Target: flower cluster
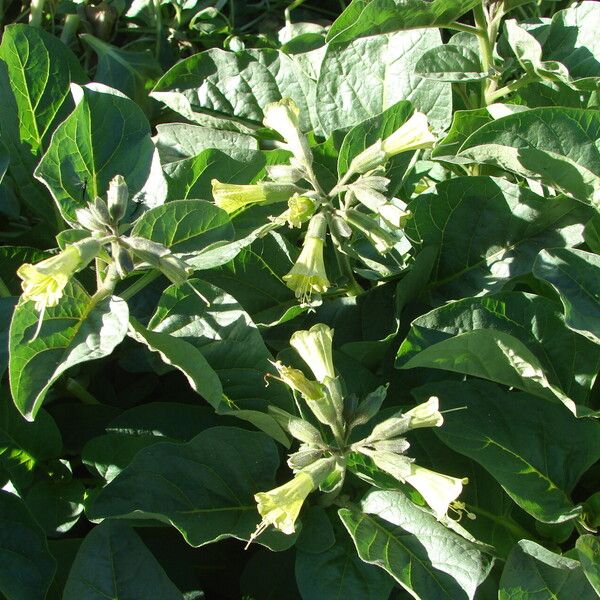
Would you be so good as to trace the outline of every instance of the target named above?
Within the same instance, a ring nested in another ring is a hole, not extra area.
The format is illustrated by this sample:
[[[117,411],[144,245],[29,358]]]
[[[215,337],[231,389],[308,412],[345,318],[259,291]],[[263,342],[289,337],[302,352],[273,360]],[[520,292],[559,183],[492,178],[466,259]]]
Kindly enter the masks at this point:
[[[308,139],[300,130],[298,109],[290,98],[266,105],[264,112],[264,125],[278,134],[283,140],[282,146],[292,154],[288,164],[267,166],[268,179],[260,183],[249,185],[241,185],[211,181],[215,204],[231,214],[258,204],[262,205],[287,203],[287,210],[271,217],[274,226],[287,225],[292,228],[300,228],[308,221],[308,229],[304,237],[302,249],[295,264],[283,280],[303,305],[319,304],[321,295],[330,289],[331,283],[325,268],[324,254],[329,237],[344,279],[346,293],[354,294],[360,291],[348,259],[358,255],[353,249],[353,241],[364,240],[382,255],[392,255],[395,263],[401,266],[403,259],[395,255],[407,250],[401,243],[403,237],[402,230],[409,216],[404,203],[396,198],[388,199],[386,195],[390,180],[382,174],[386,163],[397,154],[431,147],[435,141],[424,114],[416,112],[392,134],[375,142],[356,155],[333,188],[327,193],[316,176],[315,161]]]
[[[333,357],[333,330],[323,324],[318,324],[308,330],[296,331],[289,342],[313,374],[314,379],[310,379],[301,370],[274,362],[279,377],[303,402],[314,419],[298,417],[271,406],[269,411],[292,437],[300,441],[300,448],[287,459],[296,476],[285,484],[270,491],[256,494],[255,498],[262,520],[252,537],[251,541],[270,525],[287,534],[294,533],[296,520],[307,496],[319,488],[329,496],[330,501],[340,492],[344,482],[346,469],[351,467],[350,457],[361,455],[373,463],[374,468],[386,473],[402,483],[407,483],[417,490],[438,519],[443,519],[450,509],[460,512],[465,506],[457,500],[467,479],[448,476],[419,466],[404,453],[411,447],[404,434],[414,429],[426,427],[440,427],[443,423],[436,396],[406,412],[400,411],[374,426],[367,436],[353,443],[349,440],[354,427],[368,423],[379,411],[386,396],[386,387],[382,386],[368,395],[359,403],[354,396],[347,394],[342,379],[335,371]],[[322,424],[330,431],[323,430]]]

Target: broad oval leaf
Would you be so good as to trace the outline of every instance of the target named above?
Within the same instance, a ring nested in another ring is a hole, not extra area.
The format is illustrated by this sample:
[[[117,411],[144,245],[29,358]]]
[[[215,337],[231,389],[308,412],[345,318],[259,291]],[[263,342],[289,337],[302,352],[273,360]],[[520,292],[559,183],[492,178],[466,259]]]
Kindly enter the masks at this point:
[[[236,53],[217,49],[208,50],[184,59],[173,67],[158,81],[151,95],[191,121],[220,129],[238,129],[247,132],[262,125],[264,107],[269,103],[277,101],[284,97],[292,98],[300,110],[300,120],[303,130],[313,129],[310,119],[311,96],[314,89],[314,81],[309,79],[293,58],[276,50],[264,48],[244,50]]]
[[[498,594],[498,600],[512,600],[516,598],[526,598],[530,600],[545,600],[549,598],[575,598],[583,600],[592,600],[597,597],[584,575],[579,562],[570,558],[556,554],[534,542],[529,540],[522,540],[513,550],[509,556],[501,576]]]
[[[584,572],[589,582],[598,595],[600,593],[600,541],[597,536],[589,535],[582,535],[576,542],[577,553]]]
[[[600,256],[595,254],[576,249],[553,248],[541,252],[535,262],[533,272],[535,276],[550,283],[558,292],[565,309],[565,322],[568,327],[586,337],[597,344],[600,344]]]
[[[124,338],[127,331],[129,313],[127,303],[118,297],[108,297],[93,305],[90,297],[76,280],[71,280],[64,289],[63,296],[58,305],[45,310],[39,336],[33,338],[40,317],[32,301],[18,304],[13,315],[10,332],[9,363],[10,387],[15,404],[23,416],[29,420],[34,419],[50,387],[66,370],[75,365],[109,355]]]
[[[443,128],[449,124],[451,113],[451,89],[448,83],[423,80],[415,72],[415,63],[428,50],[441,44],[440,32],[433,30],[416,30],[357,39],[343,44],[330,45],[323,60],[317,85],[317,111],[320,123],[326,134],[338,129],[347,129],[369,118],[377,115],[401,100],[409,100],[417,110],[426,113],[430,122],[437,128]]]
[[[192,254],[202,250],[211,244],[222,241],[231,241],[234,236],[233,226],[226,211],[209,202],[200,200],[179,200],[168,203],[145,212],[135,224],[132,230],[131,235],[145,238],[164,245],[176,254]]]
[[[274,442],[263,434],[230,427],[215,427],[206,430],[185,444],[163,443],[154,445],[138,452],[132,462],[98,494],[88,512],[91,518],[116,517],[156,518],[171,524],[179,530],[190,545],[199,546],[229,537],[248,540],[260,520],[253,494],[274,488],[274,476],[279,464],[279,457]],[[295,539],[276,533],[265,532],[257,541],[269,545],[290,545]]]
[[[562,406],[522,392],[508,392],[490,382],[471,380],[464,382],[448,381],[426,385],[412,392],[419,402],[438,395],[443,411],[457,407],[461,410],[444,413],[444,425],[434,431],[446,445],[478,462],[498,481],[513,500],[522,508],[537,519],[547,523],[558,523],[572,519],[581,514],[581,507],[572,502],[570,494],[583,473],[600,458],[600,425],[594,420],[576,418]]]
[[[484,79],[488,76],[482,69],[479,57],[474,51],[467,47],[450,44],[446,44],[429,50],[419,59],[415,67],[415,72],[420,76],[426,79],[449,82],[457,82],[479,81]]]
[[[339,509],[339,515],[354,541],[359,556],[366,562],[377,565],[387,571],[414,598],[422,600],[436,599],[457,600],[463,598],[473,598],[477,587],[485,580],[493,565],[493,558],[480,547],[449,529],[436,520],[433,515],[412,503],[410,499],[399,490],[391,491],[371,491],[361,502],[362,511],[355,507]]]
[[[600,206],[600,113],[596,110],[548,107],[528,110],[503,117],[483,126],[466,139],[459,151],[459,157],[466,158],[472,162],[496,165],[522,176],[539,180],[545,184],[567,193],[582,201]]]
[[[119,174],[125,178],[131,198],[137,194],[139,202],[148,207],[156,206],[164,202],[166,190],[160,169],[159,160],[150,136],[150,126],[142,110],[130,99],[108,88],[97,86],[73,87],[73,93],[77,100],[77,106],[55,131],[48,149],[35,171],[36,177],[45,183],[52,194],[64,218],[76,224],[75,209],[87,206],[88,200],[105,195],[111,178]],[[129,202],[129,215],[136,209],[135,203]]]
[[[467,12],[477,4],[477,0],[352,0],[330,28],[327,39],[328,42],[342,43],[361,37],[402,30],[430,27],[439,27],[451,23]]]
[[[414,242],[421,242],[423,246],[435,245],[439,247],[439,257],[433,271],[429,288],[436,302],[494,291],[510,279],[530,272],[536,255],[545,247],[572,246],[582,243],[584,223],[592,216],[593,210],[576,201],[564,197],[543,198],[526,189],[502,179],[487,177],[457,177],[437,185],[434,193],[421,194],[408,205],[414,217],[406,225],[406,233]]]
[[[21,499],[14,495],[5,491],[0,491],[0,592],[12,600],[44,600],[56,569],[56,563],[48,550],[45,533],[33,518]]]
[[[162,568],[134,530],[124,523],[117,521],[107,520],[91,530],[81,544],[70,571],[63,594],[63,600],[102,600],[108,598],[159,598],[163,600],[183,600],[183,595],[170,580]]]

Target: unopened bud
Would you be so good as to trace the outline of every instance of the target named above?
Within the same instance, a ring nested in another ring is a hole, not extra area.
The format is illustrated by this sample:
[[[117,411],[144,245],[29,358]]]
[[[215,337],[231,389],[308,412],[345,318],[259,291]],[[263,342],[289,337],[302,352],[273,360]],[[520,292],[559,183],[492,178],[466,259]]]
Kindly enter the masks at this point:
[[[288,431],[293,437],[311,446],[318,446],[316,447],[324,446],[324,442],[319,431],[310,423],[300,418],[294,417],[288,421]]]
[[[391,203],[385,203],[376,210],[382,218],[389,226],[402,229],[410,218],[411,213],[407,210],[405,210]]]
[[[382,148],[382,141],[378,139],[378,141],[364,150],[352,160],[348,169],[348,173],[353,174],[362,174],[377,168],[384,164],[387,158],[385,153]]]
[[[76,217],[77,221],[81,226],[89,231],[94,232],[103,232],[106,230],[106,226],[94,216],[90,210],[86,208],[80,208],[75,210]]]
[[[323,451],[316,449],[310,449],[306,447],[302,447],[298,452],[289,455],[287,462],[288,465],[291,469],[296,470],[302,469],[310,465],[323,456]]]
[[[306,172],[303,168],[290,165],[271,165],[266,167],[269,178],[280,183],[295,183],[306,176]]]
[[[103,199],[97,196],[89,206],[89,210],[94,218],[105,226],[109,226],[112,224],[112,220],[108,211],[108,207]]]
[[[397,239],[391,234],[378,225],[372,217],[352,208],[343,211],[342,215],[351,226],[365,235],[365,236],[374,246],[379,253],[385,254],[395,246]]]
[[[113,256],[117,273],[121,279],[123,278],[129,273],[134,270],[134,266],[133,259],[129,250],[120,245],[115,244],[113,248]]]
[[[386,397],[387,391],[387,386],[381,386],[367,395],[365,399],[360,403],[355,412],[352,421],[352,427],[366,423],[378,413]]]
[[[108,211],[114,223],[118,223],[124,216],[126,212],[129,195],[128,187],[124,177],[120,175],[117,175],[110,181],[107,196]]]

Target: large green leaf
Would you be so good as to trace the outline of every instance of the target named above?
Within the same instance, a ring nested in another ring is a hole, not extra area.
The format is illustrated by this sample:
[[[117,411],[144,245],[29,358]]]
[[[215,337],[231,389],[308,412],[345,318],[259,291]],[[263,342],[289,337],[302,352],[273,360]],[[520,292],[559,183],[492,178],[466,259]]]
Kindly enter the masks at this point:
[[[567,600],[574,598],[585,600],[592,600],[597,597],[584,575],[579,562],[552,552],[530,540],[522,540],[514,549],[509,556],[501,577],[498,595],[498,600],[514,600],[523,598],[529,600],[546,600],[550,598],[558,600]]]
[[[221,241],[232,241],[234,232],[228,214],[223,210],[209,202],[198,200],[179,200],[157,207],[146,212],[135,224],[132,230],[131,235],[142,237],[162,244],[177,254],[192,254],[201,250],[214,243]]]
[[[103,600],[107,598],[158,598],[166,600],[183,600],[183,595],[170,580],[155,558],[133,530],[125,524],[118,521],[106,520],[91,531],[86,537],[79,548],[68,577],[62,600]]]
[[[223,392],[219,378],[198,349],[187,341],[168,334],[148,329],[131,317],[130,324],[132,337],[147,346],[151,351],[158,352],[163,362],[180,370],[186,377],[191,388],[199,394],[215,408],[220,408]]]
[[[501,331],[517,339],[531,351],[542,366],[549,382],[557,386],[576,402],[586,404],[600,364],[600,351],[592,344],[566,327],[558,305],[545,297],[518,292],[502,292],[494,295],[465,299],[449,303],[416,319],[398,352],[397,365],[403,365],[421,351],[454,336],[475,330]]]
[[[430,49],[420,58],[415,67],[416,73],[426,79],[449,82],[460,82],[477,81],[485,79],[487,75],[482,68],[480,58],[476,52],[467,47],[450,44],[445,45]]]
[[[353,0],[336,20],[330,28],[327,41],[338,43],[351,41],[356,38],[395,31],[428,27],[440,27],[450,24],[478,4],[477,0]]]
[[[62,441],[60,432],[51,416],[43,408],[38,414],[34,423],[26,421],[16,409],[7,392],[0,394],[0,463],[10,478],[14,487],[20,491],[31,484],[34,477],[36,465],[44,468],[44,462],[60,458],[62,448]]]
[[[494,559],[475,544],[442,525],[433,515],[413,504],[409,498],[399,491],[371,491],[362,502],[362,511],[355,507],[340,509],[339,515],[354,541],[358,554],[364,561],[381,567],[394,577],[398,583],[414,597],[421,600],[437,599],[458,600],[462,598],[473,598],[477,587],[486,579]]]
[[[510,279],[530,272],[536,255],[545,247],[572,246],[583,243],[583,227],[593,211],[573,200],[566,198],[543,198],[506,180],[486,177],[458,177],[438,184],[435,193],[420,194],[409,206],[413,216],[406,226],[407,236],[425,246],[438,245],[439,257],[433,271],[430,287],[436,301],[443,301],[496,290]]]
[[[90,297],[78,282],[70,280],[58,305],[45,310],[39,335],[32,340],[40,317],[32,301],[19,304],[15,310],[10,328],[10,357],[9,368],[11,392],[17,408],[29,421],[34,419],[49,389],[59,376],[72,366],[109,355],[126,335],[128,323],[128,307],[126,302],[115,296],[106,298],[93,305]]]
[[[472,380],[467,382],[449,381],[429,384],[418,389],[413,393],[420,402],[434,395],[438,397],[443,411],[457,407],[462,410],[444,413],[444,425],[435,431],[445,444],[478,462],[489,471],[516,503],[537,519],[550,524],[572,519],[581,513],[581,507],[572,502],[570,494],[583,473],[600,458],[600,425],[592,419],[576,419],[561,404],[554,404],[525,393],[504,391],[494,384],[483,381]]]
[[[7,598],[14,600],[44,600],[56,569],[55,561],[49,553],[44,532],[35,521],[20,498],[8,492],[0,491],[0,591]]]
[[[535,276],[550,283],[558,292],[564,307],[566,325],[570,328],[598,344],[600,343],[600,256],[580,250],[574,249],[553,248],[541,252],[535,262],[533,272]]]
[[[52,201],[41,185],[33,178],[33,171],[39,157],[47,146],[51,133],[71,107],[70,86],[72,80],[83,84],[85,77],[74,54],[55,37],[41,29],[21,24],[11,24],[4,29],[0,49],[0,103],[3,108],[0,130],[2,139],[10,154],[9,172],[17,184],[20,197],[33,214],[48,220],[50,224],[58,223]]]
[[[356,552],[351,542],[338,536],[334,545],[324,551],[317,553],[308,553],[297,550],[295,571],[297,584],[303,600],[322,600],[326,598],[360,598],[364,600],[386,600],[389,596],[394,583],[392,579],[380,570],[362,561]]]
[[[262,126],[263,110],[266,104],[288,97],[294,100],[300,110],[300,122],[304,130],[312,129],[310,118],[310,97],[313,93],[314,83],[303,71],[292,57],[276,50],[264,48],[244,50],[236,53],[213,49],[194,55],[179,62],[166,73],[155,86],[152,96],[193,122],[222,129],[238,129],[246,131]]]
[[[583,535],[576,541],[576,547],[578,556],[585,575],[597,594],[600,594],[600,541],[598,537],[591,535]]]
[[[260,520],[253,497],[255,493],[274,488],[274,476],[279,463],[278,453],[274,443],[263,434],[230,427],[216,427],[205,430],[187,444],[160,443],[140,451],[129,465],[99,493],[89,511],[90,518],[117,517],[156,518],[171,524],[179,530],[190,545],[199,546],[228,537],[248,540]],[[268,533],[257,539],[262,543],[293,544],[280,534]]]
[[[202,352],[208,363],[218,374],[231,407],[266,412],[268,406],[273,404],[288,410],[292,410],[292,400],[284,385],[274,380],[265,386],[265,375],[277,373],[270,363],[271,357],[256,326],[232,296],[209,284],[195,280],[190,281],[210,302],[208,306],[190,289],[189,285],[171,286],[164,291],[156,311],[149,324],[149,329],[187,342]]]
[[[64,217],[72,222],[76,222],[75,210],[87,205],[88,200],[105,194],[111,179],[118,173],[125,178],[131,196],[137,195],[138,201],[149,208],[163,203],[166,193],[166,187],[162,178],[158,156],[150,136],[150,126],[142,110],[132,101],[118,92],[95,84],[84,87],[73,86],[76,107],[54,132],[49,148],[36,169],[35,175],[45,183],[56,201]],[[130,202],[130,213],[136,209],[136,203]]]
[[[425,113],[436,128],[443,128],[449,124],[451,113],[451,92],[449,83],[423,80],[415,74],[415,63],[428,50],[441,44],[440,32],[433,30],[417,30],[358,39],[342,44],[329,45],[323,61],[317,86],[317,110],[321,126],[327,134],[337,129],[346,129],[380,113],[401,100],[409,100],[417,110]]]
[[[539,180],[543,183],[572,195],[580,200],[600,206],[600,115],[597,110],[547,107],[517,112],[484,125],[467,139],[461,146],[458,156],[471,162],[493,164],[522,176]]]
[[[208,149],[216,149],[221,150],[235,157],[240,150],[240,156],[245,156],[245,150],[258,150],[258,142],[253,136],[233,131],[222,130],[185,123],[164,123],[156,126],[157,133],[155,141],[163,165],[194,157]]]
[[[560,61],[568,68],[572,77],[580,78],[591,77],[600,77],[600,40],[598,36],[598,27],[600,23],[600,7],[596,1],[585,1],[567,9],[559,11],[553,16],[543,47],[544,59]]]

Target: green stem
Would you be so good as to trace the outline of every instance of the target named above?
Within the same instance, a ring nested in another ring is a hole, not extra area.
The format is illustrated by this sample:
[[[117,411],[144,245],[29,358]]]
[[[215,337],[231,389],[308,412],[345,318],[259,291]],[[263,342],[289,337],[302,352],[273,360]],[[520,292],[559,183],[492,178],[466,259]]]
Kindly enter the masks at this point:
[[[118,295],[124,300],[128,300],[161,275],[160,271],[149,271],[140,277],[132,284],[124,290]]]
[[[114,264],[110,264],[106,272],[106,276],[99,286],[96,292],[91,298],[90,304],[88,308],[88,313],[101,301],[111,295],[112,295],[117,282],[119,281],[119,277],[116,271]]]
[[[154,4],[156,23],[156,39],[155,58],[159,59],[161,52],[162,35],[163,29],[162,16],[160,0],[154,0]]]
[[[480,30],[476,27],[466,24],[457,22],[441,26],[442,28],[459,31],[470,33],[474,35],[480,35]]]
[[[473,8],[473,13],[476,26],[478,31],[477,35],[480,51],[483,71],[487,73],[491,71],[494,65],[493,55],[493,51],[495,40],[492,40],[489,35],[489,26],[486,14],[482,3]],[[482,81],[481,88],[481,101],[484,106],[488,105],[487,98],[489,93],[495,88],[495,83],[488,77]]]
[[[349,297],[357,296],[364,292],[363,288],[360,285],[355,279],[348,256],[336,250],[335,252],[338,265],[343,276],[347,279],[346,292]]]
[[[8,287],[5,283],[1,277],[0,278],[0,297],[9,297],[13,296],[10,291]]]
[[[29,25],[36,27],[40,27],[42,22],[44,5],[45,0],[32,0],[30,7],[30,16]]]
[[[76,32],[79,26],[80,20],[79,15],[75,14],[68,14],[65,19],[65,21],[62,32],[60,38],[63,43],[68,46],[72,38]]]
[[[487,100],[487,104],[491,104],[531,82],[537,80],[536,75],[528,74],[515,81],[491,93],[488,93]]]
[[[85,404],[92,405],[97,405],[101,404],[89,391],[82,386],[79,382],[72,378],[68,378],[65,384],[65,389],[74,396],[80,400]]]

